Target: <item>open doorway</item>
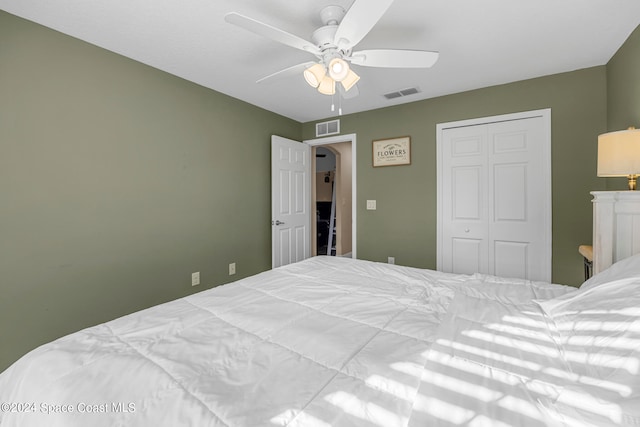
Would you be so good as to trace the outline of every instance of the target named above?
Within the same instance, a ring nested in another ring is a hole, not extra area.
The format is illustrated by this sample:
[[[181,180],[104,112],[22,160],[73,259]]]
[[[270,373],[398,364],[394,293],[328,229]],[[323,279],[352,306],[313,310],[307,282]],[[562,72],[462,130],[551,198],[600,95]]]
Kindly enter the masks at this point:
[[[352,202],[353,198],[352,185],[352,146],[351,141],[347,141],[312,147],[312,159],[315,159],[312,177],[312,203],[315,209],[315,221],[312,221],[312,255],[323,255],[351,257],[353,252],[352,243]]]
[[[316,255],[330,255],[334,256],[338,254],[337,235],[337,210],[336,202],[339,198],[336,193],[338,189],[336,186],[336,161],[340,159],[338,154],[329,146],[322,146],[311,149],[315,159],[315,179],[312,179],[312,185],[315,189],[315,200],[316,232],[314,233],[316,237],[314,246]]]
[[[335,240],[335,256],[357,258],[357,209],[356,202],[357,198],[356,149],[356,134],[346,134],[302,141],[312,147],[311,158],[311,198],[312,211],[316,209],[316,196],[317,192],[316,183],[319,179],[324,183],[325,175],[317,175],[316,154],[318,148],[327,148],[336,158],[335,174],[329,176],[330,184],[332,180],[336,183],[336,200],[335,207],[336,211],[335,224],[336,231]],[[311,252],[312,256],[318,255],[318,235],[317,212],[313,212],[317,216],[311,218]],[[323,154],[322,149],[318,154]]]

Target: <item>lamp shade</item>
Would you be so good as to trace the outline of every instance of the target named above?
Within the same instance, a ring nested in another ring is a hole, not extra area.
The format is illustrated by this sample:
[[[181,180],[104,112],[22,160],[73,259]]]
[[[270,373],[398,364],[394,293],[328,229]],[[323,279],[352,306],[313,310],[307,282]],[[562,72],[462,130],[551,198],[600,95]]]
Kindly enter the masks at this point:
[[[350,69],[345,79],[342,80],[341,83],[345,91],[347,91],[353,87],[358,81],[360,78],[354,71]]]
[[[326,73],[324,66],[322,64],[318,63],[306,69],[303,73],[305,79],[310,86],[317,88],[324,77],[325,77]]]
[[[319,92],[325,95],[331,95],[335,94],[335,82],[331,77],[327,76],[325,76],[320,82],[319,86],[318,87],[318,92]]]
[[[631,128],[627,130],[611,132],[603,134],[598,137],[598,147],[597,176],[604,177],[627,176],[640,174],[640,129]]]

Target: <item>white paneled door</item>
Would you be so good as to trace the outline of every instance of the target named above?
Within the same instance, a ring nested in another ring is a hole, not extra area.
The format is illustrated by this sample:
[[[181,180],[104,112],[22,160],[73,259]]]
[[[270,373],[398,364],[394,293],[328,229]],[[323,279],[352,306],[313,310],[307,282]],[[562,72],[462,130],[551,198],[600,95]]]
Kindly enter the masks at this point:
[[[438,125],[438,269],[449,272],[470,274],[476,272],[511,277],[551,281],[551,203],[550,158],[550,110],[541,111],[489,118],[485,122],[469,121]]]
[[[310,159],[311,147],[306,144],[273,135],[272,140],[272,262],[273,268],[303,260],[310,256],[311,220],[310,210],[311,204],[309,199],[311,192],[311,168]]]

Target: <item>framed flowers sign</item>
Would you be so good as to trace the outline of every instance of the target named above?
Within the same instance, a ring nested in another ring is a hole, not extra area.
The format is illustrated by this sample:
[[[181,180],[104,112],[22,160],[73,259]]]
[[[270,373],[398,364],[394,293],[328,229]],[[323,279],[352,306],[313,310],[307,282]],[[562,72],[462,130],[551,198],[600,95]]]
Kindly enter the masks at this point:
[[[410,140],[409,136],[373,141],[373,167],[388,166],[407,165],[411,164]]]

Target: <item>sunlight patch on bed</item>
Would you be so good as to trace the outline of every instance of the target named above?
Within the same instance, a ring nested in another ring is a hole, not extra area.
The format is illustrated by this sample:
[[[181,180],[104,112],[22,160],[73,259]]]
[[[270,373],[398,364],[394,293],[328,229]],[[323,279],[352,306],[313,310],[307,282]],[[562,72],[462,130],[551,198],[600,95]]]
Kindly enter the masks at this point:
[[[541,420],[539,408],[535,405],[529,402],[511,395],[505,396],[497,402],[499,406],[506,409],[526,416],[533,419]]]
[[[534,378],[529,378],[524,383],[525,387],[530,391],[538,395],[552,398],[556,398],[558,395],[558,389],[557,385],[544,381],[539,380]]]
[[[365,380],[366,385],[376,390],[379,390],[392,395],[399,399],[411,402],[415,394],[415,388],[391,379],[377,375],[372,375]]]
[[[608,316],[613,315],[620,315],[634,317],[640,317],[640,307],[627,307],[619,309],[611,309],[603,310],[593,309],[583,310],[578,313],[585,315],[604,315]]]
[[[532,353],[555,358],[560,357],[557,349],[553,347],[549,347],[522,340],[510,338],[500,335],[478,330],[469,330],[461,332],[461,335],[496,344]]]
[[[494,390],[446,375],[431,371],[427,371],[423,377],[423,381],[428,382],[437,386],[449,389],[457,393],[464,394],[484,402],[489,402],[494,401],[505,395],[505,394]]]
[[[601,399],[596,402],[593,397],[577,392],[570,391],[548,382],[519,376],[443,353],[431,349],[431,359],[441,358],[448,366],[464,372],[481,376],[513,386],[521,384],[529,391],[539,396],[544,396],[554,401],[560,397],[562,404],[600,416],[605,416],[615,422],[621,418],[622,414],[619,406]],[[452,377],[430,371],[426,371],[423,381],[466,395],[483,402],[495,401],[500,407],[536,420],[544,421],[546,411],[534,403],[522,399],[510,394],[506,394]],[[434,404],[434,407],[421,406],[413,408],[447,421],[471,426],[479,422],[478,416],[469,412],[465,413],[466,418],[453,416],[451,412],[456,411],[455,405],[430,397],[419,395],[421,405]],[[547,373],[555,377],[570,380],[576,380],[617,391],[623,394],[632,393],[631,389],[618,384],[578,376],[569,372],[556,369]],[[582,420],[573,419],[568,414],[564,414],[563,419],[568,425],[585,426]],[[499,420],[490,420],[489,424],[477,424],[480,425],[498,425]],[[553,370],[545,367],[544,372]]]
[[[474,417],[475,412],[466,408],[432,397],[428,397],[423,395],[418,395],[414,404],[413,410],[425,413],[445,421],[459,425],[466,424]]]
[[[565,379],[569,381],[578,382],[584,384],[598,387],[618,393],[622,397],[629,397],[633,391],[630,387],[617,383],[601,379],[578,374],[565,370],[561,370],[556,368],[548,367],[543,369],[543,372],[547,374],[561,379]]]
[[[497,353],[492,351],[469,345],[444,339],[437,339],[438,344],[479,356],[509,364],[534,371],[540,371],[542,367],[540,364]]]
[[[564,389],[557,401],[565,404],[570,405],[607,418],[618,424],[622,421],[622,411],[620,406],[602,399],[603,398],[598,398],[586,393],[577,392],[569,389]]]
[[[391,368],[396,371],[418,378],[421,378],[423,371],[423,366],[419,365],[415,363],[407,362],[395,362],[390,365]]]
[[[331,424],[325,422],[303,411],[298,413],[294,418],[293,415],[296,412],[293,410],[286,410],[280,414],[270,420],[271,423],[277,425],[281,426],[285,425],[289,425],[294,422],[300,425],[311,427],[331,427]]]
[[[526,337],[542,341],[553,343],[552,338],[547,335],[540,334],[539,332],[529,329],[523,328],[502,324],[489,324],[485,326],[486,328],[493,331],[505,333],[518,336]]]
[[[640,349],[640,339],[629,338],[625,337],[616,337],[612,339],[609,337],[603,337],[591,335],[581,336],[572,335],[563,340],[563,344],[575,346],[587,346],[608,348],[612,348],[612,347],[624,350],[633,350]]]
[[[518,317],[509,315],[505,315],[501,320],[505,322],[520,325],[524,327],[535,328],[543,330],[547,330],[547,323],[543,320],[536,320],[526,317]]]
[[[469,361],[462,359],[434,350],[432,350],[432,360],[439,362],[446,361],[446,365],[458,370],[468,373],[498,381],[507,385],[513,386],[521,382],[521,378],[516,375],[499,370],[492,371],[490,377],[488,374],[489,367],[478,363],[470,363]]]
[[[564,427],[602,427],[587,422],[583,419],[579,419],[572,416],[566,413],[559,412],[553,405],[549,406],[540,406],[541,411],[546,415],[547,423],[554,426],[556,425]]]
[[[513,427],[512,425],[500,421],[483,415],[478,415],[480,416],[475,417],[468,423],[468,427],[488,427],[486,426],[495,427]]]
[[[586,376],[580,376],[577,382],[587,385],[599,387],[605,389],[616,392],[623,397],[629,397],[633,393],[633,389],[631,387],[613,382],[602,379],[594,378]]]
[[[408,419],[371,402],[364,401],[356,396],[343,391],[338,391],[325,396],[326,401],[341,409],[346,413],[351,415],[368,421],[381,427],[387,427],[399,425],[406,425]]]
[[[619,355],[609,354],[603,354],[599,353],[591,354],[585,352],[569,351],[565,351],[564,356],[568,361],[578,363],[612,369],[622,369],[636,376],[639,372],[640,362],[637,358],[631,357],[624,357]]]
[[[640,321],[624,321],[626,322],[618,321],[617,322],[611,321],[602,321],[585,320],[581,321],[564,321],[556,323],[558,330],[562,332],[584,331],[601,332],[617,332],[626,331],[636,333],[640,333]]]

